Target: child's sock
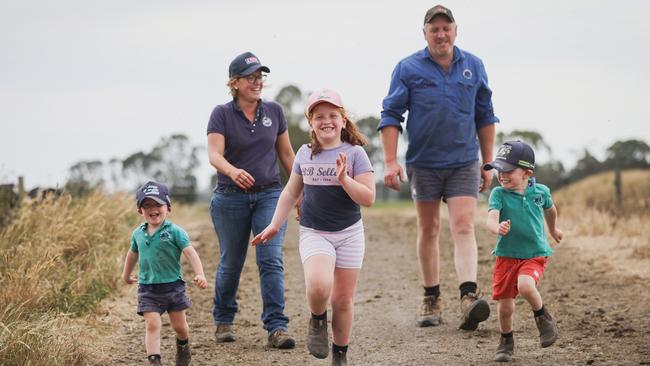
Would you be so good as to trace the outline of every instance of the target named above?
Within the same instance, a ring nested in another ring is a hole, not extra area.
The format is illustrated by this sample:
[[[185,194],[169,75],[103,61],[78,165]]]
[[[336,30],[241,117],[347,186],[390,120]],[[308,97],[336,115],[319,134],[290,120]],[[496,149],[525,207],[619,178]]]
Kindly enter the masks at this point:
[[[336,352],[346,353],[348,349],[348,345],[342,346],[337,345],[334,343],[332,343],[332,353],[338,353]]]
[[[535,318],[536,317],[538,317],[544,315],[544,305],[542,305],[542,307],[538,310],[533,310]]]
[[[424,296],[435,296],[436,298],[440,296],[440,285],[434,285],[436,286],[426,287],[425,285],[424,290]]]
[[[460,296],[461,298],[469,293],[473,293],[476,294],[477,292],[477,283],[468,281],[469,282],[464,282],[460,284],[459,288],[460,292]]]
[[[311,317],[316,320],[326,320],[327,318],[327,309],[323,314],[317,315],[313,313],[311,313]]]
[[[512,331],[508,333],[501,333],[501,336],[504,338],[512,338],[513,336],[513,331]]]
[[[181,340],[177,338],[176,341],[177,345],[183,346],[184,345],[188,344],[189,338],[184,340]]]

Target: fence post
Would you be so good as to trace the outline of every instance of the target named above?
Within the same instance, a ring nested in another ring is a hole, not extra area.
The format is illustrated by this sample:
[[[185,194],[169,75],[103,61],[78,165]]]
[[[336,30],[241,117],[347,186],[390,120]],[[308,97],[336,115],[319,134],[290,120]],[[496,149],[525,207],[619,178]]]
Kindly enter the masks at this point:
[[[622,184],[621,171],[619,167],[617,166],[614,171],[615,175],[614,183],[615,187],[615,201],[617,209],[621,210],[622,202]]]
[[[24,178],[23,176],[19,176],[18,179],[18,188],[19,202],[22,202],[24,199],[26,194],[25,189],[24,182]]]

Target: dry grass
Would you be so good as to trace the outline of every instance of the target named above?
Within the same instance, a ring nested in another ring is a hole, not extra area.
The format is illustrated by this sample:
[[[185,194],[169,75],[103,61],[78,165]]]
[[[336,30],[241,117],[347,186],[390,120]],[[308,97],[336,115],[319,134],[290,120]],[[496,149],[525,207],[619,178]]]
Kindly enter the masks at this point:
[[[128,245],[129,233],[137,222],[132,200],[122,195],[105,196],[99,192],[80,199],[65,196],[32,204],[24,204],[19,210],[15,219],[0,234],[0,345],[0,359],[3,365],[80,365],[89,363],[90,354],[83,350],[84,331],[76,329],[69,316],[80,316],[92,311],[98,302],[116,289],[121,269],[123,255]]]

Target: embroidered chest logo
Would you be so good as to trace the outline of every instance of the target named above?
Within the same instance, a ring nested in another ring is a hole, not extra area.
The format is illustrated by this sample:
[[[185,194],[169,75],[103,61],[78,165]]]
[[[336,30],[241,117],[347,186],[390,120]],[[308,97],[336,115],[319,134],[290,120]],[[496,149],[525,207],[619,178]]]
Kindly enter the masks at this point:
[[[264,116],[262,119],[262,125],[266,127],[270,127],[272,125],[272,121],[268,116]]]
[[[171,236],[169,232],[170,231],[164,231],[160,233],[160,237],[159,235],[161,241],[165,241],[167,242],[171,241]]]
[[[543,197],[540,195],[534,195],[532,199],[535,205],[541,207],[542,207],[544,202],[543,201]]]
[[[472,71],[468,69],[464,69],[462,74],[464,78],[468,79],[468,80],[472,78]]]

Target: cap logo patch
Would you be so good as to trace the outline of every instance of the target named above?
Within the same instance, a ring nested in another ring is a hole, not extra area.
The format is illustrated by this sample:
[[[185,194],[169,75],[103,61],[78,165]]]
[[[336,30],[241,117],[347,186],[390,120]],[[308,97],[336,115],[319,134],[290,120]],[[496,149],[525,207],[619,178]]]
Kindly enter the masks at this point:
[[[257,57],[247,57],[249,58],[245,58],[245,60],[244,60],[246,64],[255,64],[260,63]]]
[[[501,145],[497,153],[497,158],[506,158],[510,153],[512,149],[513,148],[509,145]]]
[[[463,71],[463,77],[467,79],[471,79],[472,78],[472,74],[471,70],[467,69],[466,69],[464,70]]]
[[[262,119],[262,125],[266,127],[270,127],[272,125],[272,121],[269,117],[265,116]]]
[[[158,187],[154,185],[149,185],[151,186],[148,186],[143,189],[143,192],[145,196],[156,195],[156,196],[161,194],[160,193]]]

